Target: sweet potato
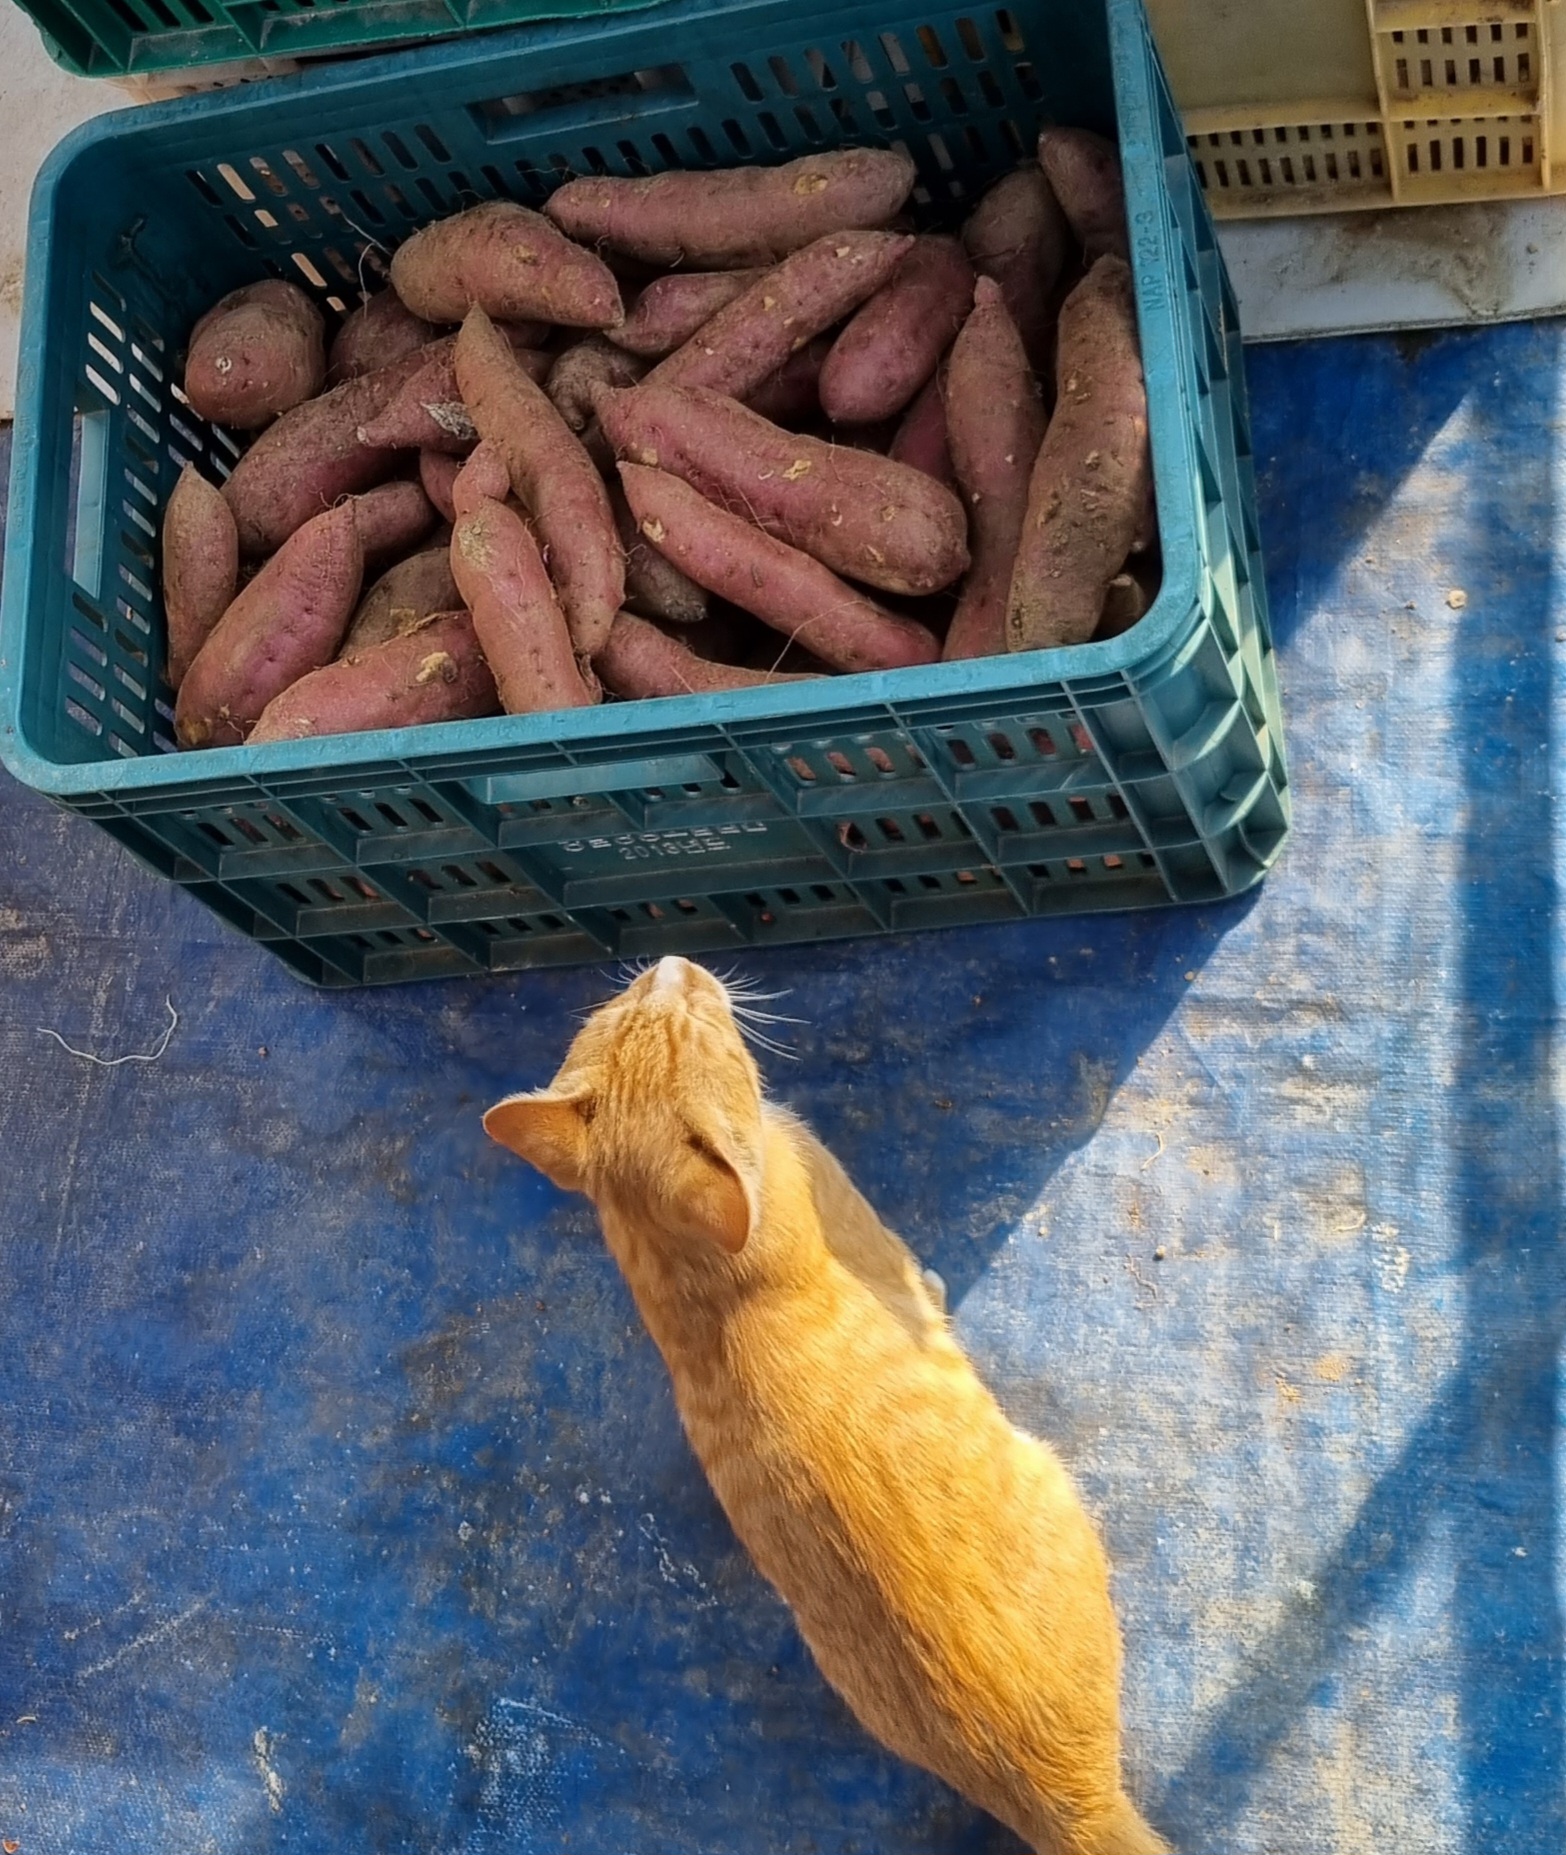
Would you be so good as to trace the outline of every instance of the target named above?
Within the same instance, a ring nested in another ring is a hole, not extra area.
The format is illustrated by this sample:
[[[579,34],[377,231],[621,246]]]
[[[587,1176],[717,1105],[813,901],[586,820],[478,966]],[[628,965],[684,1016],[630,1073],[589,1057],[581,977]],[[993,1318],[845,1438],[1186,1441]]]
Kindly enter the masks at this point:
[[[626,699],[658,698],[693,693],[708,693],[812,680],[815,676],[757,670],[710,661],[651,623],[626,611],[617,616],[609,637],[594,663],[608,689]]]
[[[379,370],[438,339],[440,331],[405,307],[394,290],[387,288],[373,295],[346,317],[331,345],[327,381],[330,386]]]
[[[340,657],[354,656],[420,624],[430,616],[455,610],[462,602],[450,569],[449,544],[427,549],[393,565],[363,594],[339,652]]]
[[[758,268],[721,271],[678,271],[650,282],[643,288],[622,324],[607,332],[607,338],[623,350],[648,358],[657,358],[669,353],[687,341],[712,315],[732,301],[763,274]]]
[[[644,360],[611,344],[604,336],[593,334],[576,341],[556,357],[544,385],[548,397],[571,431],[579,435],[586,433],[594,420],[594,394],[603,387],[619,388],[636,384],[648,369]]]
[[[451,524],[457,519],[452,497],[453,487],[463,467],[462,461],[455,457],[422,448],[419,454],[419,477],[422,488],[442,519]]]
[[[600,396],[600,418],[620,457],[672,473],[710,499],[743,515],[770,535],[807,553],[835,571],[889,592],[923,594],[950,584],[968,567],[965,514],[955,496],[926,475],[883,457],[783,431],[725,396],[700,390],[665,387],[648,382],[629,392]]]
[[[743,403],[774,424],[797,425],[812,420],[820,413],[819,381],[822,368],[832,345],[832,337],[825,333],[798,349],[744,398]]]
[[[545,395],[516,362],[504,340],[481,309],[469,314],[458,337],[457,368],[462,395],[481,437],[493,443],[505,459],[511,485],[535,521],[578,653],[588,658],[601,645],[624,598],[624,563],[604,483],[585,450]]]
[[[647,617],[684,626],[702,624],[710,611],[707,591],[693,582],[642,537],[617,475],[608,485],[610,499],[626,560],[626,606]]]
[[[343,496],[363,491],[392,476],[403,462],[397,452],[361,445],[358,429],[373,420],[421,366],[420,354],[416,351],[375,372],[361,375],[285,414],[258,438],[237,464],[222,490],[238,523],[242,556],[273,553],[296,529]]]
[[[482,497],[458,521],[451,544],[451,565],[507,713],[522,713],[587,706],[598,700],[598,689],[584,675],[573,651],[571,635],[537,547],[521,519],[501,503]]]
[[[249,736],[249,744],[435,723],[491,715],[500,708],[494,678],[478,642],[472,618],[464,609],[429,616],[401,633],[310,672],[274,698]]]
[[[188,343],[183,388],[193,410],[213,422],[237,431],[258,430],[286,411],[321,392],[325,372],[324,319],[315,304],[297,286],[278,280],[268,280],[227,294],[197,322]]]
[[[724,270],[774,263],[826,234],[884,226],[899,212],[912,190],[916,172],[911,158],[898,152],[860,149],[812,155],[772,168],[753,167],[715,171],[671,171],[642,179],[588,178],[568,182],[552,195],[545,210],[572,237],[591,244],[601,243],[648,262],[671,267]]]
[[[504,455],[495,444],[486,440],[479,443],[462,466],[450,488],[455,521],[471,513],[480,500],[506,501],[511,496],[511,480]]]
[[[360,442],[377,448],[429,450],[459,456],[467,454],[478,438],[458,388],[455,365],[455,336],[442,339],[426,350],[426,363],[374,420],[359,429]],[[509,341],[519,363],[536,382],[543,383],[556,363],[552,356],[518,343],[508,326],[497,324]]]
[[[951,459],[945,398],[946,363],[942,363],[912,403],[899,425],[888,452],[891,460],[920,471],[948,489],[956,489],[956,478]]]
[[[1000,284],[985,276],[977,284],[974,308],[956,341],[949,360],[947,413],[952,459],[970,514],[973,561],[942,650],[947,661],[1005,652],[1008,597],[1023,525],[1027,515],[1031,474],[1048,422],[1020,334],[1008,311]]]
[[[939,642],[926,628],[885,610],[841,580],[819,562],[706,501],[694,488],[664,471],[623,463],[619,471],[642,534],[691,578],[811,650],[823,663],[844,671],[876,670],[932,662],[939,656]]]
[[[1038,148],[1039,163],[1089,263],[1110,254],[1129,262],[1130,254],[1122,169],[1116,145],[1088,130],[1048,128],[1040,136]]]
[[[402,244],[391,259],[391,281],[404,303],[418,314],[436,322],[460,322],[475,305],[496,319],[528,318],[574,327],[611,327],[624,319],[618,284],[602,260],[565,237],[547,218],[509,200],[494,200],[425,227]]]
[[[352,498],[367,572],[378,572],[394,561],[404,557],[432,531],[438,515],[419,484],[409,481],[394,481]]]
[[[231,604],[194,659],[181,684],[174,711],[179,743],[192,748],[242,743],[269,704],[300,677],[330,661],[338,649],[359,596],[363,559],[353,503],[345,502],[311,519],[291,535]]]
[[[185,465],[165,510],[162,531],[161,576],[168,637],[166,680],[177,691],[193,659],[234,598],[238,581],[238,535],[232,514],[220,491],[203,477],[193,464]]]
[[[1098,625],[1093,635],[1096,639],[1106,639],[1121,635],[1136,625],[1149,609],[1150,601],[1138,578],[1130,572],[1121,572],[1110,581]]]
[[[847,231],[820,238],[786,258],[714,316],[686,344],[661,360],[648,377],[668,384],[705,387],[743,400],[793,353],[856,308],[885,283],[915,242],[909,236],[869,231]]]
[[[871,424],[901,413],[931,375],[973,304],[974,271],[958,239],[928,235],[917,239],[886,284],[857,311],[835,342],[822,369],[819,386],[822,409],[834,423]]]
[[[997,282],[1032,365],[1041,378],[1052,369],[1057,284],[1073,257],[1073,235],[1044,171],[1035,163],[1004,176],[981,199],[964,226],[962,238],[976,272]]]
[[[1010,587],[1006,640],[1013,651],[1086,641],[1098,626],[1109,583],[1122,568],[1143,518],[1150,479],[1148,412],[1129,265],[1116,256],[1101,257],[1064,305],[1060,320],[1057,406],[1033,470],[1024,527]]]

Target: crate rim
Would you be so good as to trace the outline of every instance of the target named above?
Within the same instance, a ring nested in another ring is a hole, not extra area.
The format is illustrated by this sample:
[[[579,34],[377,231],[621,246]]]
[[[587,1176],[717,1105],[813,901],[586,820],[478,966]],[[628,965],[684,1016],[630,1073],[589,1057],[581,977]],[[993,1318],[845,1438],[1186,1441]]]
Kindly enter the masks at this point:
[[[928,707],[1016,691],[1020,701],[1045,684],[1122,676],[1133,687],[1136,671],[1164,661],[1198,622],[1199,587],[1195,552],[1165,525],[1182,506],[1165,481],[1178,469],[1182,435],[1153,399],[1150,428],[1165,556],[1164,579],[1152,608],[1136,626],[1117,638],[1043,650],[711,695],[681,697],[275,743],[242,750],[251,756],[243,773],[232,765],[233,747],[61,763],[39,753],[26,738],[21,715],[22,677],[6,676],[0,722],[0,763],[29,787],[60,801],[158,790],[170,795],[228,778],[261,789],[270,774],[329,773],[466,754],[478,758],[548,741],[567,747],[748,724],[807,724],[822,711]],[[21,652],[28,590],[24,578],[38,500],[43,337],[52,320],[54,199],[73,163],[99,144],[160,138],[166,130],[220,116],[241,136],[249,119],[264,121],[277,100],[312,93],[346,99],[407,69],[480,69],[546,50],[552,41],[580,45],[581,18],[532,24],[445,42],[404,45],[344,66],[321,65],[254,85],[117,110],[76,127],[52,150],[35,179],[30,205],[4,586],[0,594],[0,672]],[[595,26],[595,46],[645,31],[648,7],[606,14]],[[1103,0],[1107,32],[1127,31],[1132,13],[1146,16],[1141,0]],[[795,28],[832,30],[837,10],[820,3],[788,14]],[[1151,129],[1126,111],[1117,85],[1122,145]],[[731,12],[776,10],[776,0],[742,0]],[[1140,314],[1147,282],[1144,267],[1134,265]]]

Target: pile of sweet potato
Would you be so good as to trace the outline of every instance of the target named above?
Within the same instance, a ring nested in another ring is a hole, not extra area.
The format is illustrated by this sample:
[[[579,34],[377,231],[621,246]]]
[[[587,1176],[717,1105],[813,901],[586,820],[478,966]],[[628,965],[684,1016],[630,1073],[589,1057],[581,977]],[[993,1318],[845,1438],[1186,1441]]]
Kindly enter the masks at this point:
[[[1001,179],[954,237],[901,230],[915,169],[901,153],[851,149],[766,168],[570,181],[540,213],[497,200],[424,228],[394,253],[389,287],[346,318],[329,345],[321,312],[296,286],[272,280],[229,294],[198,321],[188,343],[184,391],[198,414],[255,438],[220,489],[187,466],[164,516],[162,572],[177,736],[185,747],[228,745],[700,691],[1079,642],[1125,629],[1146,611],[1159,577],[1144,394],[1118,157],[1086,131],[1053,129],[1042,135],[1038,161]]]

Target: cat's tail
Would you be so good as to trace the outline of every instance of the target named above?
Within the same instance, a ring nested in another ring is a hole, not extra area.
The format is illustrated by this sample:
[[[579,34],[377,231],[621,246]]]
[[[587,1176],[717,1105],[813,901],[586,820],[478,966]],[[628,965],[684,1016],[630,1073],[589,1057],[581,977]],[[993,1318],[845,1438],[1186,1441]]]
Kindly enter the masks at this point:
[[[1122,1793],[1111,1817],[1102,1827],[1095,1843],[1095,1855],[1170,1855],[1170,1845],[1146,1822],[1128,1796]]]

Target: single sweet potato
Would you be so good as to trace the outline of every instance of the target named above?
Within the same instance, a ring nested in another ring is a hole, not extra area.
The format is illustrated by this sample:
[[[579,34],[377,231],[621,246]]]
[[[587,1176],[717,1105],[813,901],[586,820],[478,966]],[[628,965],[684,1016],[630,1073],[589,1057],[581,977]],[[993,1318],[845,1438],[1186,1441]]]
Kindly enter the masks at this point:
[[[450,569],[449,543],[414,554],[392,566],[363,594],[339,652],[339,657],[351,657],[415,627],[430,616],[455,610],[462,602]]]
[[[352,499],[367,573],[377,573],[396,560],[403,558],[431,532],[438,515],[419,483],[403,480],[387,483]]]
[[[947,364],[943,362],[913,401],[899,425],[888,451],[891,460],[922,472],[950,490],[956,490],[957,482],[951,458],[945,400]]]
[[[648,358],[659,358],[685,343],[712,315],[732,301],[763,274],[758,268],[721,271],[678,271],[650,282],[642,289],[622,324],[607,332],[607,338],[623,350]]]
[[[228,293],[198,321],[189,340],[183,388],[193,410],[214,423],[239,431],[257,430],[321,391],[325,373],[324,320],[319,309],[301,289],[282,280],[269,280]]]
[[[1089,131],[1057,127],[1043,130],[1038,145],[1039,163],[1089,263],[1110,254],[1129,262],[1130,253],[1122,170],[1118,150],[1112,142]]]
[[[359,429],[360,442],[376,448],[429,450],[457,456],[466,455],[478,438],[456,380],[455,356],[456,337],[443,338],[426,350],[427,361],[374,420]],[[536,382],[543,383],[556,363],[553,356],[518,343],[510,326],[497,324],[509,341],[519,363]]]
[[[644,360],[610,343],[603,335],[591,334],[573,343],[555,358],[544,386],[548,397],[570,430],[581,437],[593,423],[595,393],[604,387],[618,388],[636,384],[648,370]]]
[[[798,349],[744,398],[743,402],[761,416],[776,424],[790,426],[806,423],[820,414],[819,382],[822,368],[833,344],[831,334],[822,334]]]
[[[375,372],[359,376],[281,416],[240,459],[222,489],[237,522],[242,556],[273,553],[297,528],[344,496],[363,491],[394,475],[403,461],[397,452],[361,445],[358,429],[373,420],[422,365],[416,351]]]
[[[871,231],[846,231],[819,238],[783,260],[707,322],[692,339],[659,362],[648,377],[666,384],[705,387],[743,400],[793,353],[860,305],[885,283],[915,242],[909,236]]]
[[[327,377],[329,387],[378,370],[437,340],[441,331],[406,308],[394,290],[386,288],[373,295],[346,317],[331,345]]]
[[[969,565],[966,518],[957,497],[926,475],[882,456],[783,431],[725,396],[701,390],[662,386],[649,381],[630,392],[601,395],[600,416],[606,433],[621,458],[672,473],[709,498],[838,572],[887,592],[930,593],[952,583]]]
[[[363,560],[354,506],[345,502],[311,519],[291,535],[231,604],[194,659],[179,688],[175,711],[176,735],[183,746],[193,748],[241,744],[274,698],[304,675],[330,661],[338,649],[359,597]]]
[[[658,698],[694,693],[708,693],[813,680],[815,676],[750,669],[706,659],[655,625],[626,611],[617,616],[609,637],[594,663],[607,689],[626,699]]]
[[[626,605],[644,616],[683,626],[701,624],[709,615],[709,595],[642,537],[617,475],[607,485],[626,561]]]
[[[434,322],[460,322],[475,305],[496,319],[528,318],[573,327],[598,328],[619,324],[624,314],[618,284],[600,258],[567,239],[548,219],[514,202],[496,199],[422,228],[397,249],[391,261],[391,282],[407,307]]]
[[[976,272],[997,282],[1032,365],[1041,378],[1052,370],[1057,285],[1074,256],[1072,231],[1042,169],[1035,163],[1004,176],[981,199],[964,226],[962,238]]]
[[[1120,257],[1102,256],[1063,306],[1060,320],[1057,406],[1032,472],[1026,516],[1009,593],[1006,642],[1015,651],[1082,642],[1092,637],[1100,619],[1109,583],[1124,564],[1143,519],[1151,476],[1148,412],[1130,268]]]
[[[481,497],[457,522],[451,545],[451,570],[470,612],[482,648],[494,675],[502,704],[509,714],[588,706],[599,700],[597,688],[584,674],[573,650],[571,635],[537,547],[522,520],[502,503]]]
[[[459,471],[450,489],[455,521],[471,513],[481,500],[505,502],[511,495],[511,480],[504,455],[494,443],[484,440],[477,445]]]
[[[1098,639],[1114,638],[1133,628],[1148,611],[1151,602],[1138,578],[1130,572],[1121,572],[1110,581],[1098,625],[1093,635]]]
[[[819,562],[708,502],[684,481],[661,470],[623,463],[619,470],[642,534],[691,578],[806,647],[825,664],[843,671],[865,671],[928,663],[939,658],[940,642],[925,627],[889,612],[846,584]]]
[[[233,516],[220,491],[203,477],[193,464],[184,466],[165,511],[162,529],[161,577],[168,636],[166,680],[177,691],[193,659],[234,598],[238,582],[238,536]]]
[[[948,236],[918,237],[889,280],[855,313],[832,347],[821,372],[819,390],[822,409],[834,423],[870,424],[899,414],[929,378],[962,325],[973,300],[974,271],[959,241]]]
[[[915,165],[907,155],[891,151],[857,149],[807,156],[774,168],[751,167],[716,171],[670,171],[643,179],[585,178],[566,183],[551,196],[545,211],[572,237],[590,244],[604,244],[642,260],[666,266],[721,270],[771,264],[827,234],[884,226],[901,210],[915,183]]]
[[[952,459],[969,510],[973,561],[942,650],[946,661],[1003,653],[1007,647],[1007,606],[1019,542],[1028,510],[1030,479],[1048,421],[1020,334],[1009,313],[1000,284],[984,276],[977,284],[974,308],[954,345],[949,359],[947,413]]]
[[[493,675],[479,645],[471,615],[463,609],[428,616],[407,630],[309,673],[272,700],[249,737],[249,744],[444,722],[495,714],[500,706]]]
[[[624,562],[603,480],[583,447],[546,396],[517,363],[505,341],[481,309],[467,317],[457,341],[457,371],[461,391],[480,436],[495,445],[505,459],[511,485],[535,521],[578,653],[588,658],[601,645],[624,599]]]
[[[421,486],[442,519],[451,524],[457,519],[452,497],[453,486],[463,467],[462,459],[422,448],[419,454],[419,477]]]

